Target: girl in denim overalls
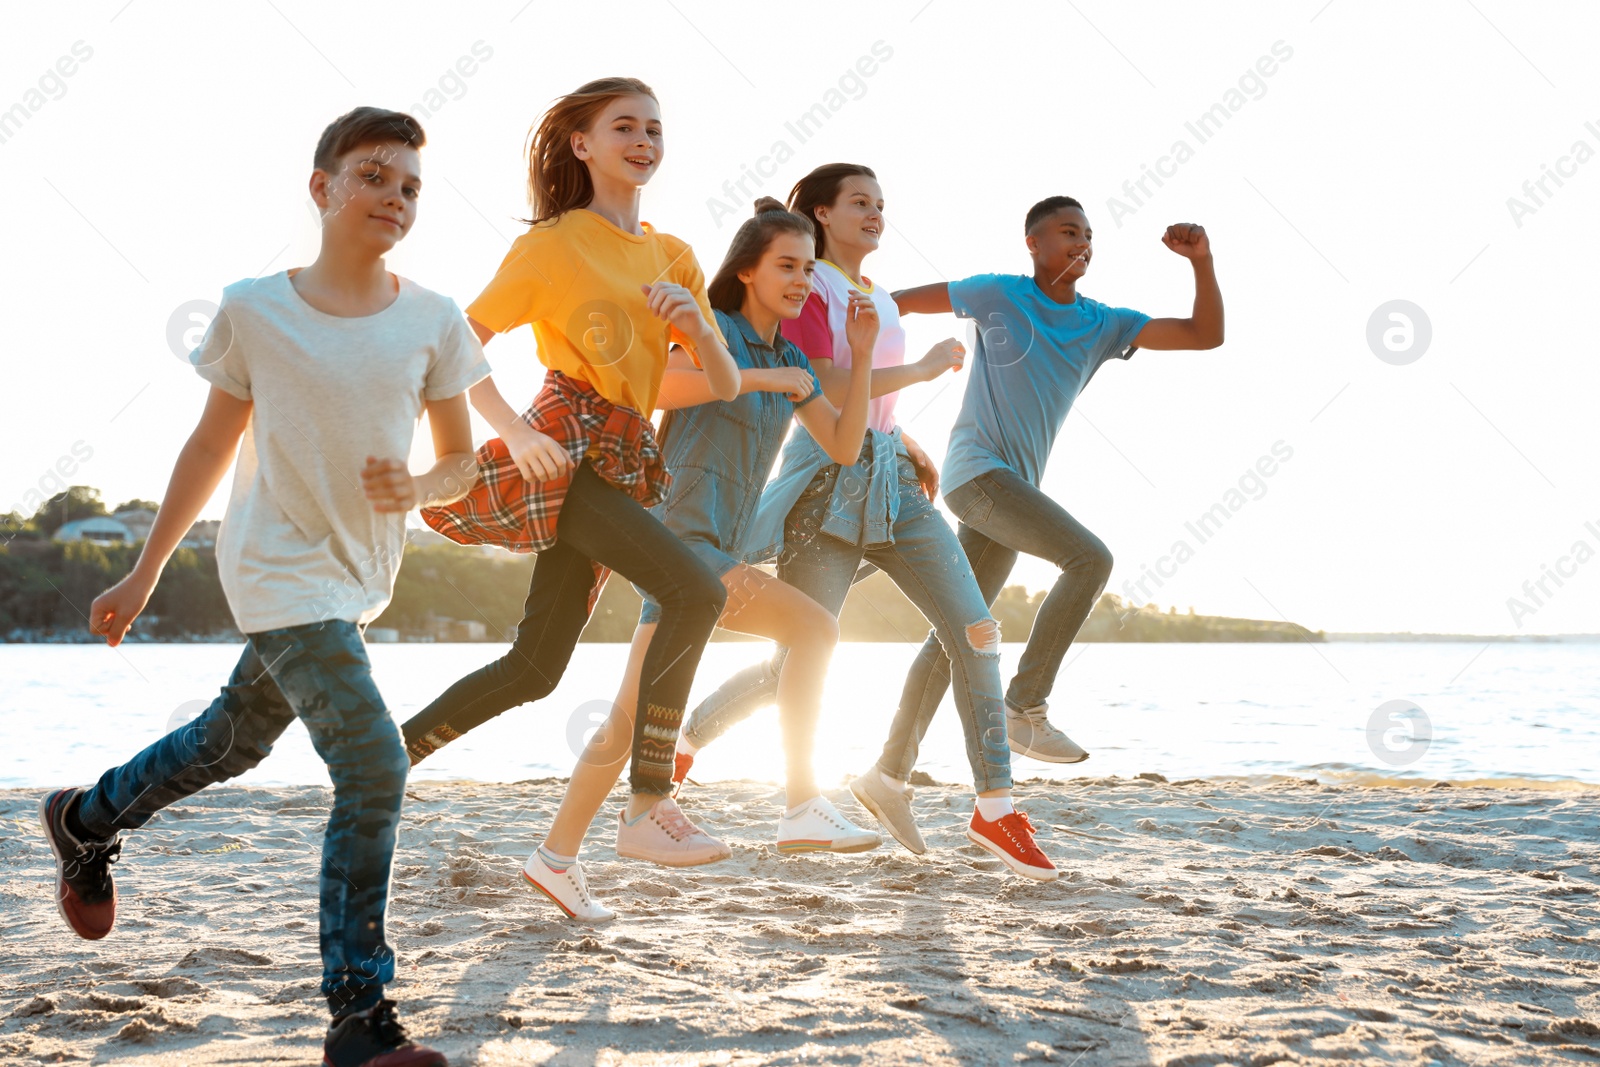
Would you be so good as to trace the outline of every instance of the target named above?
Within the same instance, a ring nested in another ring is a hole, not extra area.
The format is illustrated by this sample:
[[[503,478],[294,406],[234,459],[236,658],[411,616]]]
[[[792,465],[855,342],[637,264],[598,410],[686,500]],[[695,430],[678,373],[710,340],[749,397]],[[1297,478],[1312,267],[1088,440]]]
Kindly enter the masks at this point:
[[[798,419],[811,440],[832,457],[851,460],[859,453],[867,423],[871,359],[878,328],[877,307],[862,297],[849,301],[844,322],[847,346],[862,356],[846,379],[838,409],[823,394],[805,355],[778,331],[780,324],[799,316],[810,294],[815,252],[812,225],[766,198],[738,232],[708,291],[717,324],[741,373],[741,396],[723,403],[712,395],[707,377],[677,348],[670,357],[657,405],[668,411],[661,430],[662,453],[674,479],[668,497],[652,512],[721,578],[728,594],[720,626],[777,641],[791,651],[775,685],[787,758],[787,805],[776,832],[779,851],[859,852],[881,844],[879,834],[856,827],[820,793],[812,773],[811,754],[823,683],[838,632],[835,617],[802,592],[742,562],[741,547],[792,419]],[[592,900],[575,857],[585,833],[621,769],[647,651],[661,619],[661,606],[642,588],[645,600],[621,691],[612,712],[583,753],[546,841],[528,860],[524,876],[572,916],[591,922],[611,919],[615,913]],[[715,861],[726,854],[689,846],[663,850],[641,857],[675,867]]]

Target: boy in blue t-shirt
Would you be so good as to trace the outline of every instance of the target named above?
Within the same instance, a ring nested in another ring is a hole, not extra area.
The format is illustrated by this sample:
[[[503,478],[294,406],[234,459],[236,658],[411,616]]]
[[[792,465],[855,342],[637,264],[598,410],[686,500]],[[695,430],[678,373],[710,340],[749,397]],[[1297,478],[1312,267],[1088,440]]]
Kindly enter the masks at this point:
[[[1135,348],[1172,350],[1216,348],[1223,342],[1223,307],[1207,235],[1199,224],[1177,224],[1167,228],[1162,243],[1193,264],[1196,292],[1192,317],[1154,319],[1130,309],[1108,307],[1076,292],[1092,258],[1092,231],[1082,206],[1073,198],[1054,196],[1035,204],[1025,218],[1026,243],[1033,262],[1033,275],[983,275],[895,292],[900,313],[949,313],[974,320],[978,331],[975,360],[942,470],[945,502],[960,521],[958,535],[987,603],[993,604],[1021,551],[1055,562],[1063,571],[1040,608],[1006,700],[1010,747],[1015,752],[1050,762],[1075,763],[1089,755],[1046,719],[1046,701],[1066,652],[1110,576],[1113,557],[1102,542],[1038,487],[1053,443],[1078,394],[1107,359],[1129,357]],[[885,778],[903,785],[915,763],[920,741],[950,682],[949,660],[931,633],[913,664],[878,770]]]

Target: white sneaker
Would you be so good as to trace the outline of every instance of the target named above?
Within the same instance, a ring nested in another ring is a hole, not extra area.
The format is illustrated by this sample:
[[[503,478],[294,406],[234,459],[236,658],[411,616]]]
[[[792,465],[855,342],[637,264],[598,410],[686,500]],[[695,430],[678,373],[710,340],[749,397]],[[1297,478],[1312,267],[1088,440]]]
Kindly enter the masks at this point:
[[[619,856],[644,860],[666,866],[685,867],[720,861],[731,857],[731,849],[724,843],[706,833],[686,817],[675,801],[668,797],[663,797],[633,821],[627,821],[625,809],[618,813],[616,851]]]
[[[540,849],[535,851],[524,866],[523,876],[530,885],[545,895],[571,918],[584,922],[595,923],[608,922],[616,917],[616,912],[601,905],[591,896],[580,863],[575,860],[568,866],[561,868],[552,867],[545,859]]]
[[[786,812],[780,819],[777,835],[777,848],[781,853],[820,852],[856,853],[878,847],[883,842],[879,834],[855,826],[825,797],[819,795],[808,802],[800,813],[791,818]]]

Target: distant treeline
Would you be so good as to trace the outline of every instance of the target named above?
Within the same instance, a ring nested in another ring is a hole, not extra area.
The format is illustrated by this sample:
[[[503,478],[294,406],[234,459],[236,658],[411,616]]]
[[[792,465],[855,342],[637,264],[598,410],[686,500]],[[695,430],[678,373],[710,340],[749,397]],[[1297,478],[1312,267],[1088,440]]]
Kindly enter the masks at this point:
[[[534,557],[449,545],[408,546],[390,607],[371,625],[398,630],[403,639],[436,634],[445,620],[481,621],[488,641],[506,641],[521,617]],[[37,535],[20,534],[0,547],[0,639],[14,642],[86,635],[88,609],[94,597],[129,572],[137,556],[137,547],[86,542],[56,543]],[[1198,642],[1323,640],[1325,636],[1294,624],[1163,612],[1150,606],[1135,609],[1114,595],[1102,595],[1078,637],[1083,641]],[[234,633],[211,549],[180,549],[174,556],[133,634],[163,640]],[[853,588],[841,616],[841,634],[848,641],[921,641],[930,629],[925,619],[884,574],[874,573]],[[629,641],[638,619],[640,599],[629,583],[613,574],[582,638],[586,641]],[[1013,585],[1004,590],[992,610],[1006,640],[1024,641],[1044,594]],[[718,639],[740,639],[719,630]]]

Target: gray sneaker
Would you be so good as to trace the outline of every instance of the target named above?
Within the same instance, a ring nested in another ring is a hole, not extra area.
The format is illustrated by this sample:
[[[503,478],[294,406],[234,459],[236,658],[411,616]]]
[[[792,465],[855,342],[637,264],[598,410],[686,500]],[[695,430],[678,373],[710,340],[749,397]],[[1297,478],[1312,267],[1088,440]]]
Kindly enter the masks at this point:
[[[907,786],[901,792],[886,784],[878,770],[874,767],[850,782],[850,789],[855,798],[885,827],[898,842],[915,854],[922,855],[928,850],[912,815],[910,805],[914,790]]]
[[[1023,710],[1012,708],[1009,704],[1005,706],[1009,748],[1015,753],[1049,763],[1070,764],[1085,761],[1090,754],[1047,719],[1047,703]]]

